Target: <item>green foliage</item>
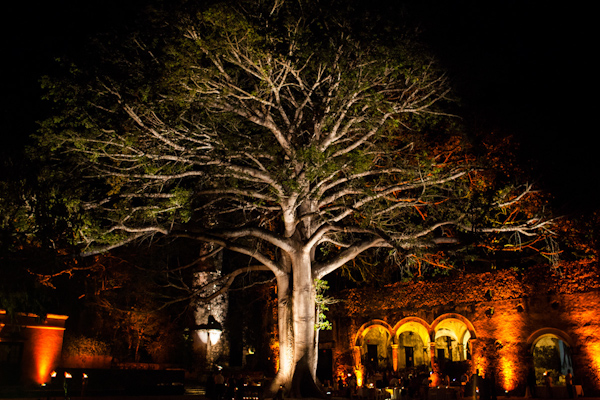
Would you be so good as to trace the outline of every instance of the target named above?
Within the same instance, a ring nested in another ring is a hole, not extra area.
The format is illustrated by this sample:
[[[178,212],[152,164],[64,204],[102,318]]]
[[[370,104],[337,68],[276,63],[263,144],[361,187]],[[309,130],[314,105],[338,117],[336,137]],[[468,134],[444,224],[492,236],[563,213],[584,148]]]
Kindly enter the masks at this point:
[[[315,302],[316,310],[316,320],[315,329],[316,331],[323,330],[331,330],[332,326],[331,322],[327,320],[325,313],[326,311],[330,311],[328,305],[338,302],[334,299],[325,295],[325,292],[329,289],[328,282],[324,280],[316,279],[314,282],[316,294]]]
[[[53,290],[55,286],[45,278],[51,276],[62,277],[61,272],[83,267],[70,254],[73,250],[76,230],[81,222],[78,214],[81,206],[80,200],[64,171],[47,168],[40,162],[24,159],[10,159],[2,160],[3,176],[0,180],[0,242],[0,261],[3,277],[0,281],[0,308],[12,314],[19,312],[32,313],[42,316],[49,312],[55,312],[61,301]]]
[[[531,210],[497,206],[518,194],[519,186],[506,173],[504,151],[482,151],[488,164],[477,158],[464,136],[465,127],[448,115],[455,111],[448,80],[432,56],[397,16],[402,10],[382,6],[367,10],[361,2],[321,1],[281,2],[243,1],[177,5],[164,12],[156,8],[149,18],[114,36],[97,36],[80,57],[60,58],[60,72],[41,81],[55,113],[41,124],[38,149],[57,171],[77,171],[77,181],[62,203],[73,217],[71,243],[92,254],[140,239],[154,240],[164,234],[209,237],[224,245],[280,263],[278,240],[307,243],[315,232],[328,232],[314,242],[314,268],[344,258],[344,273],[352,279],[385,282],[395,279],[441,275],[494,256],[498,250],[531,249],[520,233],[498,234],[476,232],[481,227],[509,230],[534,219]],[[371,240],[350,263],[342,256]],[[444,240],[460,244],[437,246]]]

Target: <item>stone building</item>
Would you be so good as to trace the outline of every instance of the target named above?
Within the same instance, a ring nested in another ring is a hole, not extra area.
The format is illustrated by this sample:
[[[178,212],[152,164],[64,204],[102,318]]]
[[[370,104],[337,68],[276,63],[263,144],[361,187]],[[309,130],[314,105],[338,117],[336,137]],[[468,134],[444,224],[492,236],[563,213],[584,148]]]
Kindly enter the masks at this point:
[[[535,371],[538,385],[542,385],[543,373],[552,375],[555,386],[564,386],[564,376],[571,368],[576,384],[581,385],[586,395],[600,393],[600,282],[597,264],[591,261],[564,263],[558,271],[544,265],[524,271],[505,270],[481,274],[463,274],[428,282],[398,283],[375,289],[351,289],[335,295],[343,301],[332,306],[328,316],[334,327],[332,333],[322,335],[320,346],[321,365],[332,365],[334,379],[352,372],[361,384],[377,371],[401,374],[422,370],[440,372],[440,376],[455,378],[463,372],[470,376],[477,368],[483,374],[494,376],[498,390],[518,395],[524,395],[528,373]]]
[[[28,386],[37,386],[51,382],[51,372],[60,365],[65,323],[68,317],[61,315],[47,314],[44,319],[32,314],[18,314],[10,317],[4,310],[0,310],[0,386],[8,386],[20,384]]]

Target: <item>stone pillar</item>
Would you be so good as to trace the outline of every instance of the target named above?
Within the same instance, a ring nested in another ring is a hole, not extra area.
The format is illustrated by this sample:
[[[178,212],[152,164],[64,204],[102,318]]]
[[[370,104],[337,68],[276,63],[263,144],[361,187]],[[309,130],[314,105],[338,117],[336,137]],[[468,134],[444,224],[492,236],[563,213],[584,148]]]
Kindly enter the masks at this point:
[[[392,349],[392,353],[393,367],[393,371],[396,372],[398,371],[398,349],[399,345],[397,344],[393,344],[391,345]]]
[[[437,364],[437,357],[436,352],[435,341],[433,341],[429,343],[429,350],[430,360],[430,364],[433,370],[434,363],[435,364]]]
[[[473,338],[469,340],[468,344],[470,347],[471,361],[471,374],[473,374],[477,369],[481,369],[482,365],[481,355],[479,350],[479,346],[477,344],[477,340]]]
[[[364,372],[362,364],[361,351],[361,346],[354,346],[353,357],[354,355],[354,370],[357,382],[357,384],[359,387],[364,385]]]
[[[431,368],[432,372],[430,376],[431,382],[431,386],[434,387],[439,386],[441,382],[441,379],[439,366],[436,353],[435,343],[434,341],[429,343],[430,352]]]
[[[358,369],[361,365],[361,346],[354,346],[354,353],[353,351],[354,361],[355,367]]]

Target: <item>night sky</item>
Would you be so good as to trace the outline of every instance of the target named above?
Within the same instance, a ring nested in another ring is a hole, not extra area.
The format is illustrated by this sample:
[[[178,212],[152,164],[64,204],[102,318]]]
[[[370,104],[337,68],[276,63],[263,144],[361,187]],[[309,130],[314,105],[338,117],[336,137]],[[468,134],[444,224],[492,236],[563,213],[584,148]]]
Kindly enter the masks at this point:
[[[448,69],[467,111],[485,129],[503,134],[512,134],[522,145],[521,159],[528,165],[534,165],[542,184],[558,196],[557,204],[570,211],[596,207],[594,195],[599,182],[594,127],[589,126],[596,79],[592,73],[596,44],[590,46],[588,17],[592,11],[571,6],[567,9],[560,3],[517,1],[475,1],[407,0],[409,14],[421,24],[424,37]],[[87,36],[112,24],[126,23],[142,1],[86,0],[41,1],[37,0],[1,8],[2,41],[0,131],[2,136],[1,157],[14,156],[20,152],[29,134],[36,129],[35,121],[44,117],[44,109],[37,79],[49,70],[53,56],[65,50],[75,51]]]

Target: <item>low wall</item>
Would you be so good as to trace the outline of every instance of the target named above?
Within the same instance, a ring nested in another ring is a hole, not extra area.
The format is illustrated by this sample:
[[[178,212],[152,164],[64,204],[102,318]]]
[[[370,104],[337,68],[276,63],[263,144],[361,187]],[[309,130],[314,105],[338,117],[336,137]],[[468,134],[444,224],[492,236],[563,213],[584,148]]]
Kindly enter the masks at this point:
[[[122,395],[178,395],[184,393],[185,370],[181,369],[165,370],[147,370],[133,369],[121,370],[117,369],[65,368],[56,369],[56,375],[47,387],[48,392],[62,392],[66,381],[68,390],[71,396]],[[66,372],[71,377],[65,377]]]

